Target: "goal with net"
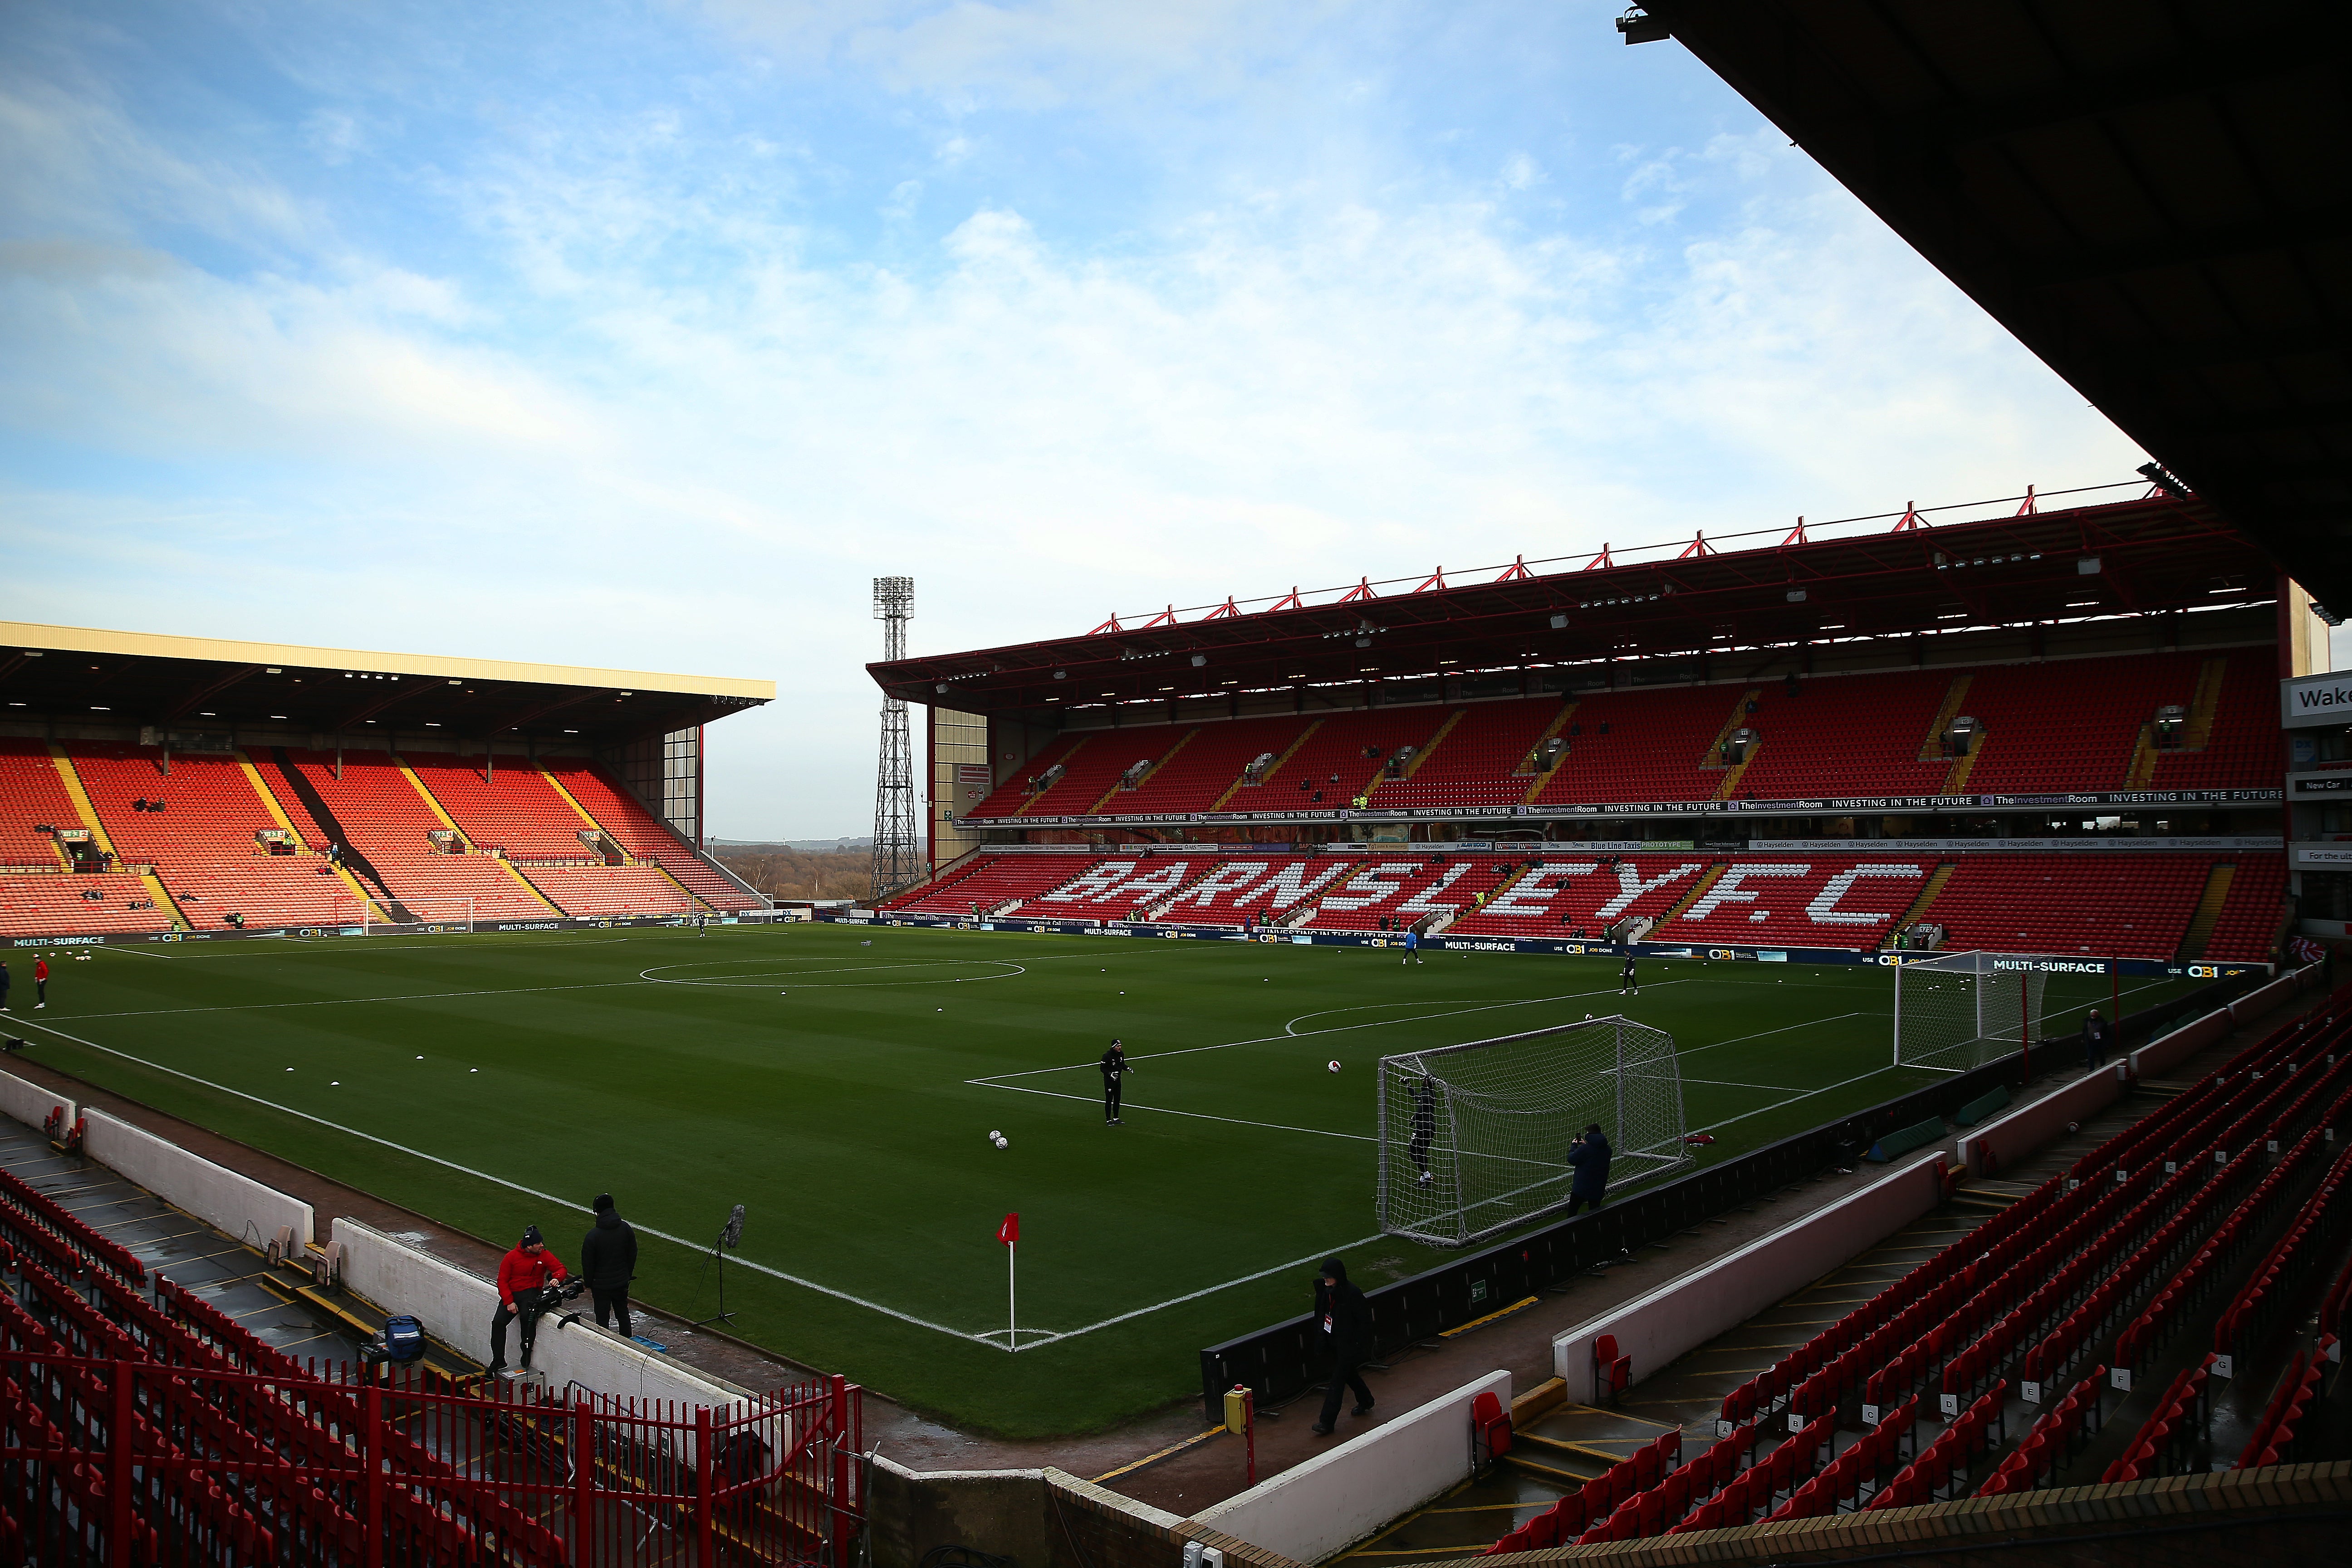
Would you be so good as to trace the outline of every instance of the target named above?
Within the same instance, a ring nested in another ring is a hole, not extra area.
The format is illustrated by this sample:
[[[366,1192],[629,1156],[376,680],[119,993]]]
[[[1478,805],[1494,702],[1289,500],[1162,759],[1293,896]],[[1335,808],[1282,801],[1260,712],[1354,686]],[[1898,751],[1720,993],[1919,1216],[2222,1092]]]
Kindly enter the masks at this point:
[[[1972,951],[1905,961],[1895,966],[1893,1055],[1894,1065],[1951,1073],[1963,1072],[2029,1048],[2043,1036],[2044,995],[2052,975],[2109,976],[2113,961],[2044,954]]]
[[[366,928],[370,934],[437,934],[472,932],[476,928],[476,900],[470,896],[438,896],[403,899],[399,906],[410,917],[405,920],[383,918],[381,910]]]
[[[1564,1205],[1570,1200],[1572,1143],[1588,1124],[1600,1123],[1612,1146],[1612,1191],[1688,1163],[1682,1088],[1673,1039],[1665,1032],[1615,1016],[1381,1058],[1378,1089],[1380,1140],[1378,1212],[1381,1230],[1434,1246],[1455,1247],[1480,1240]]]

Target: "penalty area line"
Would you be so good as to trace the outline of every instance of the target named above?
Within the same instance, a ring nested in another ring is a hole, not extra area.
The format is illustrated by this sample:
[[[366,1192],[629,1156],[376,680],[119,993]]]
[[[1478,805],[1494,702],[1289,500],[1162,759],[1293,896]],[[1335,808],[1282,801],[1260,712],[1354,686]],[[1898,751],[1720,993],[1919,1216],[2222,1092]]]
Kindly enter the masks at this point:
[[[1129,1109],[1266,1130],[1286,1131],[1353,1141],[1378,1142],[1377,1139],[1369,1136],[1260,1121],[1122,1102],[1121,1110]],[[1092,1104],[1097,1103],[1097,1097],[1073,1094],[996,1082],[986,1079],[965,1080],[968,1087],[983,1087]]]

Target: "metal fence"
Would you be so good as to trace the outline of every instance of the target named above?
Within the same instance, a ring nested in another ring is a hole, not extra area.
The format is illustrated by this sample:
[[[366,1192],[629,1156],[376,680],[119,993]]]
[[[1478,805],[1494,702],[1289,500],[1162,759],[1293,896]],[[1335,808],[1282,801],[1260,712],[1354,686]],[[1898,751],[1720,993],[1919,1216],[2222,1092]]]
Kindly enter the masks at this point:
[[[787,1564],[850,1568],[865,1519],[860,1389],[835,1376],[717,1409],[515,1385],[478,1394],[433,1373],[401,1368],[297,1378],[0,1349],[0,1561],[60,1565],[680,1565]]]
[[[1976,1098],[2018,1081],[2020,1058],[2013,1055],[1611,1203],[1605,1207],[1464,1256],[1425,1272],[1366,1292],[1376,1356],[1394,1353],[1665,1238],[1834,1163],[1852,1163],[1880,1136],[1955,1110]],[[1249,1386],[1261,1407],[1282,1403],[1323,1383],[1332,1365],[1310,1312],[1200,1352],[1203,1410],[1212,1423],[1223,1421],[1223,1395],[1237,1384]],[[2262,978],[2239,975],[2124,1018],[2124,1040],[2145,1039],[2157,1025],[2219,1007]],[[2035,1042],[2034,1069],[2079,1061],[2080,1034]],[[1302,1271],[1301,1298],[1309,1286]]]

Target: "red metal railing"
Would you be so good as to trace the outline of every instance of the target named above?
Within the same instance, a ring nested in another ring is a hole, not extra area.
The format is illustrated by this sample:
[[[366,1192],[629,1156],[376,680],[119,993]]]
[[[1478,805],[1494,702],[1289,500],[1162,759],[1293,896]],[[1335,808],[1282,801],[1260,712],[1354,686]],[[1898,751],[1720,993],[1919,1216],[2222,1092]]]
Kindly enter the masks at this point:
[[[688,1566],[785,1564],[850,1568],[864,1519],[860,1389],[835,1376],[717,1408],[510,1385],[479,1393],[427,1371],[384,1368],[373,1382],[358,1367],[288,1377],[0,1348],[0,1562],[114,1568],[152,1564],[319,1564],[332,1568],[458,1564]]]

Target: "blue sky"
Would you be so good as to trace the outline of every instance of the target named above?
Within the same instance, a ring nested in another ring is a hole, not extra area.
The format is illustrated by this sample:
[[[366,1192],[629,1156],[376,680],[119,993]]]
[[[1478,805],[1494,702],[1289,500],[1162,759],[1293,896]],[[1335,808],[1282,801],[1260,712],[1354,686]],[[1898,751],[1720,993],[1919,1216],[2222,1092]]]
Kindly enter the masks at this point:
[[[1622,47],[1607,4],[1112,4],[747,0],[641,5],[16,4],[0,24],[0,616],[68,624],[776,679],[779,701],[712,731],[711,831],[730,837],[861,833],[871,811],[870,577],[914,575],[919,652],[1083,631],[1110,614],[1664,539],[2126,479],[2141,454],[1675,44]]]

